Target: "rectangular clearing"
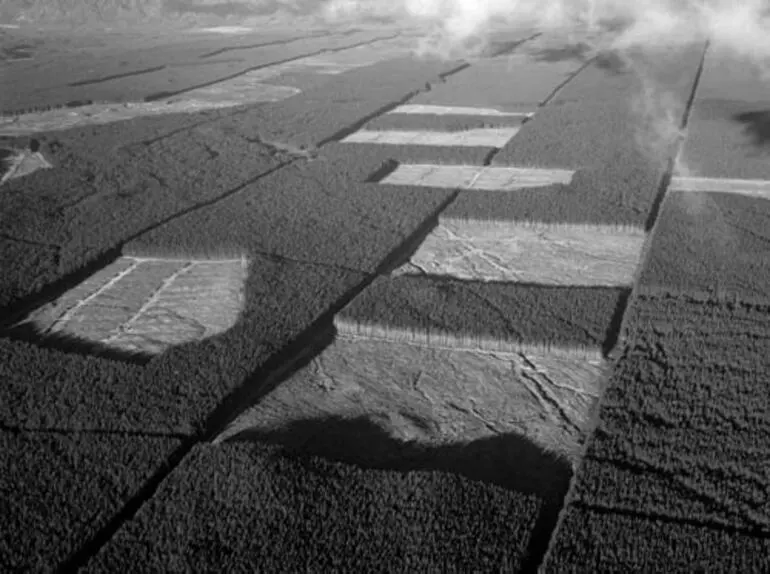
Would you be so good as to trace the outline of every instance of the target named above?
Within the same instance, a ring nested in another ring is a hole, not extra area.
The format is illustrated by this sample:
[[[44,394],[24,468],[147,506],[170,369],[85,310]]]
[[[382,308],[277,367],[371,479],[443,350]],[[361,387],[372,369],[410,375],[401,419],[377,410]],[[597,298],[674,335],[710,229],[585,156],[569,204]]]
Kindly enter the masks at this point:
[[[425,115],[448,116],[456,115],[465,116],[476,116],[498,118],[517,118],[526,119],[532,116],[535,112],[519,112],[521,111],[508,112],[493,108],[485,107],[440,105],[420,104],[406,104],[397,107],[387,113],[390,114],[408,114]]]
[[[730,179],[680,176],[675,176],[671,180],[668,190],[675,192],[692,192],[701,193],[706,192],[735,194],[764,199],[770,199],[770,181],[757,179]]]
[[[343,139],[340,143],[356,143],[379,144],[407,145],[451,146],[474,147],[501,147],[517,134],[519,127],[510,128],[485,128],[446,132],[402,130],[386,130],[380,131],[360,130]]]
[[[512,167],[488,167],[468,165],[406,164],[402,164],[380,181],[381,184],[402,185],[441,188],[495,191],[510,191],[559,184],[566,184],[570,182],[574,172],[570,170],[557,170],[516,168]]]
[[[221,441],[240,434],[267,437],[294,426],[297,430],[289,440],[294,445],[323,439],[298,431],[307,421],[367,419],[392,438],[392,444],[375,445],[330,435],[325,447],[327,454],[372,462],[397,458],[406,444],[427,449],[498,439],[506,435],[521,437],[517,454],[490,452],[485,461],[488,467],[481,479],[517,490],[537,490],[535,480],[543,486],[554,476],[544,476],[536,470],[540,465],[521,465],[521,459],[530,455],[558,473],[558,465],[546,452],[576,463],[583,442],[587,420],[600,392],[606,370],[605,361],[599,356],[578,363],[573,355],[534,349],[512,353],[420,345],[360,337],[341,336],[318,356],[237,417],[216,440]],[[472,473],[471,468],[458,465],[453,469],[462,474]]]
[[[466,280],[512,282],[567,286],[631,286],[646,236],[643,229],[615,227],[611,226],[529,224],[520,222],[499,222],[441,219],[439,226],[434,229],[402,268],[403,273],[448,276]]]

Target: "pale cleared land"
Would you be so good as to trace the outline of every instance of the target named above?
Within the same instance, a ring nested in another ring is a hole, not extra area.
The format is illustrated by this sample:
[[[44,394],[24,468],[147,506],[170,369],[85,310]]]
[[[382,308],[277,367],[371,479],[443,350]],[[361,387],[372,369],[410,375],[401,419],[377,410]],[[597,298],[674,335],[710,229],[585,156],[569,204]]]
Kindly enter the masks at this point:
[[[469,280],[512,282],[567,286],[600,286],[604,287],[629,286],[632,282],[646,235],[642,229],[609,226],[532,224],[512,222],[463,221],[455,220],[442,222],[424,241],[406,265],[395,272],[399,274],[443,275]]]
[[[452,132],[396,130],[384,130],[380,131],[368,130],[360,130],[343,139],[341,143],[353,143],[405,145],[446,146],[477,147],[502,147],[512,138],[516,135],[520,128],[483,128]]]
[[[143,354],[157,354],[174,345],[195,341],[224,332],[235,324],[243,304],[243,287],[247,272],[246,261],[241,259],[220,261],[173,260],[121,257],[54,301],[35,310],[22,323],[31,325],[43,335],[58,334],[108,346],[117,350]]]
[[[528,112],[507,112],[498,110],[493,108],[462,106],[449,106],[421,104],[405,104],[397,107],[389,112],[389,114],[429,114],[442,116],[445,115],[470,115],[500,117],[517,117],[528,118],[535,114]]]
[[[518,189],[546,186],[556,184],[568,184],[575,172],[571,170],[501,167],[488,167],[456,165],[403,164],[378,183],[396,185],[406,185],[441,188],[454,188],[489,191],[512,191]]]
[[[730,179],[695,177],[688,177],[676,176],[672,178],[669,188],[670,191],[685,192],[712,192],[736,194],[751,197],[770,199],[770,181],[765,180],[741,179]]]
[[[586,422],[598,396],[605,368],[604,360],[598,356],[588,360],[578,360],[569,352],[544,352],[533,349],[516,353],[499,353],[394,343],[365,338],[338,337],[333,345],[231,423],[217,440],[222,441],[243,431],[256,434],[274,432],[294,422],[311,419],[368,417],[399,442],[427,447],[470,442],[490,436],[515,433],[528,437],[547,451],[575,460],[583,440]]]
[[[14,149],[11,157],[7,160],[9,165],[7,170],[0,179],[0,184],[4,183],[9,180],[19,178],[30,174],[40,169],[50,169],[54,166],[48,162],[40,152],[33,152],[28,149],[16,150]]]

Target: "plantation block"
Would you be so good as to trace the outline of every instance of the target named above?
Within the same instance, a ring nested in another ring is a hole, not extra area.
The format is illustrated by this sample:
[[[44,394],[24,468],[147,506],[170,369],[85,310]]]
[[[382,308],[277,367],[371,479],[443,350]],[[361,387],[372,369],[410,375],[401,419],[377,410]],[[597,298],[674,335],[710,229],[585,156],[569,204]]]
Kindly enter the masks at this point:
[[[342,334],[492,351],[560,348],[581,356],[597,357],[607,343],[615,315],[624,303],[629,289],[612,288],[542,286],[402,275],[379,277],[335,317],[335,325]]]
[[[628,309],[628,347],[609,381],[602,402],[598,425],[572,491],[576,501],[626,513],[652,515],[672,520],[696,521],[714,528],[737,528],[766,536],[770,531],[770,471],[766,455],[770,437],[770,397],[767,391],[767,373],[770,368],[770,310],[768,306],[741,302],[718,302],[682,296],[640,297]]]
[[[720,572],[762,572],[770,569],[770,539],[743,532],[697,524],[660,520],[650,516],[631,515],[576,505],[568,507],[564,520],[556,534],[542,570],[545,574],[560,574],[566,572],[650,572],[685,573],[697,571]]]
[[[770,253],[767,248],[770,232],[766,222],[770,214],[770,201],[750,193],[685,191],[669,190],[663,203],[651,241],[648,260],[640,276],[640,290],[645,293],[664,293],[685,294],[751,301],[768,301],[767,276],[770,265]]]
[[[129,562],[137,572],[182,570],[223,571],[330,571],[366,572],[419,571],[466,572],[476,569],[514,571],[521,568],[542,503],[537,496],[517,493],[495,486],[418,466],[410,472],[363,468],[297,453],[292,456],[278,448],[258,443],[245,442],[220,446],[200,445],[174,470],[157,492],[87,565],[85,572],[113,571]],[[342,425],[339,429],[341,436],[365,436],[369,441],[381,439],[375,430],[362,424]],[[317,436],[328,433],[321,422]]]
[[[3,518],[0,522],[0,561],[7,572],[52,572],[93,537],[115,517],[180,444],[178,439],[172,438],[80,433],[20,433],[5,431],[0,433],[0,496]]]

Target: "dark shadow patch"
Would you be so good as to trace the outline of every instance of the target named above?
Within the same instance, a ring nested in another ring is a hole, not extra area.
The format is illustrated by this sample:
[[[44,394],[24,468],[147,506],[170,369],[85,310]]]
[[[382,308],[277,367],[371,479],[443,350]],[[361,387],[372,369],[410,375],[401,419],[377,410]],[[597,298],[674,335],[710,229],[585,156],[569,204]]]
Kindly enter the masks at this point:
[[[511,54],[520,46],[540,36],[540,34],[538,33],[526,38],[516,40],[500,41],[493,41],[484,48],[480,56],[493,58]]]
[[[63,107],[70,108],[82,107],[94,104],[93,100],[86,99],[84,100],[72,100],[65,103]]]
[[[58,574],[62,574],[79,571],[92,558],[113,538],[123,524],[131,520],[148,500],[152,498],[162,483],[190,452],[197,442],[197,437],[191,437],[183,441],[162,463],[152,476],[130,498],[120,511],[98,530],[90,540],[69,555],[67,559],[54,571]]]
[[[631,289],[623,290],[622,294],[618,299],[609,325],[607,329],[605,339],[602,345],[602,351],[604,356],[609,356],[611,351],[614,349],[620,337],[621,330],[625,313],[631,293]]]
[[[53,349],[58,351],[85,356],[92,356],[106,359],[132,363],[145,366],[153,359],[155,355],[131,352],[114,348],[102,343],[85,339],[66,333],[42,333],[32,324],[27,323],[12,328],[1,334],[12,340],[25,342],[43,348]]]
[[[595,57],[594,62],[595,67],[612,75],[621,75],[629,72],[630,68],[620,55],[613,51],[602,51]]]
[[[524,436],[513,433],[502,434],[470,442],[436,446],[421,445],[413,441],[404,442],[393,437],[376,421],[378,417],[387,418],[387,413],[352,418],[333,417],[295,421],[280,429],[272,431],[245,430],[230,441],[258,441],[283,447],[284,451],[295,455],[318,456],[332,461],[355,465],[363,468],[402,471],[441,471],[460,475],[470,479],[487,483],[525,494],[532,494],[547,499],[564,492],[571,476],[571,465],[567,460],[546,451]]]
[[[364,181],[367,183],[379,183],[388,176],[395,172],[401,163],[394,159],[388,159]]]
[[[550,541],[572,477],[572,469],[569,462],[555,454],[546,451],[524,436],[513,433],[502,434],[473,441],[436,446],[420,445],[413,441],[406,442],[393,438],[377,421],[375,416],[348,419],[337,417],[296,421],[279,430],[266,432],[245,431],[232,440],[236,442],[259,441],[281,447],[281,452],[300,459],[310,472],[315,471],[312,456],[365,468],[404,472],[417,471],[438,471],[462,476],[468,479],[495,485],[514,492],[537,496],[543,505],[531,535],[522,572],[536,572]]]
[[[537,62],[543,62],[552,63],[568,61],[586,62],[590,60],[592,48],[587,44],[581,43],[556,48],[545,48],[534,52],[530,56]]]
[[[759,147],[764,147],[770,144],[770,110],[757,110],[759,111],[746,112],[734,115],[731,119],[744,125],[744,133],[751,141],[752,145]]]

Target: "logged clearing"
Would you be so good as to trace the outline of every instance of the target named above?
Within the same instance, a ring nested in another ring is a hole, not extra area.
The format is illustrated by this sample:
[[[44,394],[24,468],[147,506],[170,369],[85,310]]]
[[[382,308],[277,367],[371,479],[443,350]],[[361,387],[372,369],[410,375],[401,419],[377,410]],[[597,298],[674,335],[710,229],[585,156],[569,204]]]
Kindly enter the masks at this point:
[[[466,280],[529,283],[545,285],[611,287],[632,285],[646,234],[640,229],[606,226],[542,225],[519,222],[469,221],[446,219],[440,217],[441,223],[431,232],[406,264],[393,273],[448,276]]]
[[[319,444],[318,449],[337,458],[378,464],[397,459],[410,449],[465,443],[506,434],[521,435],[548,452],[575,463],[585,435],[584,428],[590,412],[599,395],[605,369],[603,358],[579,359],[568,352],[531,350],[514,353],[498,353],[379,341],[375,339],[341,337],[303,368],[234,420],[217,440],[239,435],[255,438],[285,435],[288,446]],[[304,420],[319,421],[334,417],[349,420],[361,417],[368,419],[393,439],[381,448],[338,436],[325,439],[286,430]],[[510,467],[517,458],[515,452],[490,453],[491,459],[477,462],[499,470],[493,481],[499,484],[521,481],[536,469]]]
[[[342,140],[342,143],[399,145],[415,145],[477,147],[492,147],[499,148],[505,145],[518,132],[518,128],[482,128],[443,132],[428,130],[424,131],[404,130],[360,130]]]
[[[467,114],[394,113],[393,112],[381,115],[366,124],[365,129],[372,131],[381,131],[412,130],[442,132],[460,132],[468,130],[477,130],[501,128],[513,128],[520,127],[526,120],[528,116],[506,115],[474,115],[471,108]]]
[[[77,338],[124,352],[155,355],[173,346],[196,341],[222,333],[233,327],[238,319],[244,303],[243,289],[247,276],[247,260],[243,259],[218,261],[145,259],[130,257],[121,257],[57,299],[33,311],[18,327],[27,325],[39,333],[40,338],[55,335]]]
[[[517,191],[522,189],[543,187],[551,185],[566,184],[570,182],[574,172],[567,170],[555,170],[493,167],[476,165],[448,165],[416,163],[412,162],[401,164],[378,183],[384,184],[457,189],[468,189],[484,191]]]

